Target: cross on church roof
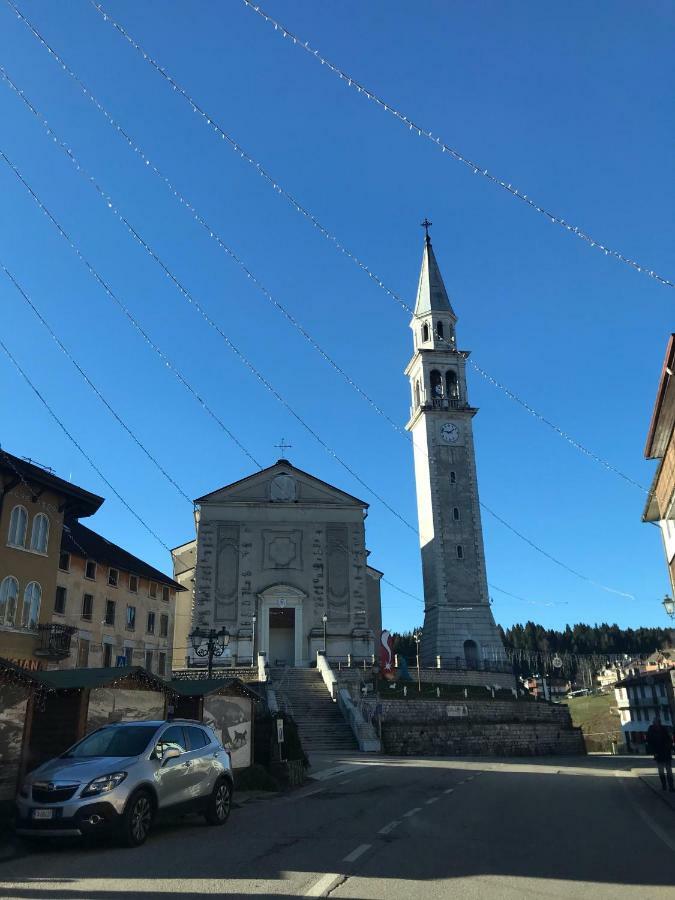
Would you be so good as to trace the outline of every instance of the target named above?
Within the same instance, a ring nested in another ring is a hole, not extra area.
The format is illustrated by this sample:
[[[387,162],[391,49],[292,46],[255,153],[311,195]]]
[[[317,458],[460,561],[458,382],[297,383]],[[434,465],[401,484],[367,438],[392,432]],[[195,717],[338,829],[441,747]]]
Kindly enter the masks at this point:
[[[424,221],[421,223],[421,227],[425,227],[425,239],[427,243],[430,241],[429,232],[429,228],[434,224],[425,217]]]
[[[292,445],[285,443],[285,439],[282,437],[281,441],[279,445],[275,445],[275,448],[281,450],[281,459],[285,459],[285,455],[284,451],[292,448]]]

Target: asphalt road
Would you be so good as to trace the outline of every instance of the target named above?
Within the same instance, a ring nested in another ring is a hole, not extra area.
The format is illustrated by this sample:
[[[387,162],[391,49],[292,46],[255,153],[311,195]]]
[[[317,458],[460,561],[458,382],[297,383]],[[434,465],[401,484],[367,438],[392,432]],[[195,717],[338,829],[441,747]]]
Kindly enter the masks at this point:
[[[675,811],[617,760],[592,758],[504,762],[352,757],[318,774],[321,779],[288,796],[252,802],[234,810],[225,828],[210,828],[193,818],[158,826],[143,848],[128,850],[110,846],[84,846],[75,842],[51,844],[0,864],[0,898],[66,898],[76,900],[159,900],[173,894],[191,900],[215,893],[234,898],[258,895],[280,898],[329,896],[335,898],[468,898],[516,900],[522,898],[675,898]]]

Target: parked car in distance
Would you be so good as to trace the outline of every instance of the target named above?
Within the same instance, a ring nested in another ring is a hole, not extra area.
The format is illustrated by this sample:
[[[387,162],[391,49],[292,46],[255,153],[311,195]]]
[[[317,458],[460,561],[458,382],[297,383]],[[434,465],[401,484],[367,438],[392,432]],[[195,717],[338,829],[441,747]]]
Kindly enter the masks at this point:
[[[191,720],[113,722],[89,734],[58,757],[43,764],[30,773],[22,784],[17,799],[16,833],[29,837],[51,837],[105,834],[117,836],[127,846],[138,846],[144,842],[157,814],[201,812],[210,825],[222,825],[229,816],[233,790],[233,779],[230,756],[208,726]]]

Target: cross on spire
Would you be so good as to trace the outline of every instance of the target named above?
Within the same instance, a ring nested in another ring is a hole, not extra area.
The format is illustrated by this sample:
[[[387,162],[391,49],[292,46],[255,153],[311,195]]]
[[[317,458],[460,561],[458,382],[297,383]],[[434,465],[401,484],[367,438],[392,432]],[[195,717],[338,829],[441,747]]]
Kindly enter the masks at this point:
[[[285,439],[282,437],[281,441],[279,445],[275,445],[275,448],[281,450],[281,458],[285,460],[285,453],[284,451],[292,448],[292,445],[285,443]]]
[[[421,227],[424,227],[425,231],[425,239],[426,243],[430,243],[429,228],[434,224],[425,217],[424,221],[421,223]]]

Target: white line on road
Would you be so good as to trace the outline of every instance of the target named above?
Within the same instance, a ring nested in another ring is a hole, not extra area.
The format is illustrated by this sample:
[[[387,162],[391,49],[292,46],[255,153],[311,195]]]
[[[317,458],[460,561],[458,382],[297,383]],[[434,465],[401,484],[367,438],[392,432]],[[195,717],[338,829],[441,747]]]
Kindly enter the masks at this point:
[[[320,897],[327,891],[332,888],[337,881],[343,877],[339,874],[335,873],[329,873],[325,875],[308,890],[305,896],[310,897]]]
[[[355,849],[351,853],[344,857],[343,861],[351,863],[355,861],[368,850],[371,848],[372,844],[362,844]]]
[[[339,782],[339,785],[343,785],[348,783],[352,780],[350,779],[346,779],[344,780]]]
[[[394,820],[389,823],[379,830],[377,833],[383,835],[389,834],[392,831],[400,824],[400,820]]]
[[[403,814],[403,817],[410,817],[414,815],[422,809],[418,807],[414,808]]]
[[[452,788],[448,788],[443,791],[444,794],[446,795],[450,794],[454,792],[454,789]]]
[[[437,796],[429,799],[425,801],[426,805],[430,805],[438,801],[441,797]]]
[[[464,780],[469,781],[470,781],[474,780],[474,776],[472,775],[473,776],[469,776]]]

